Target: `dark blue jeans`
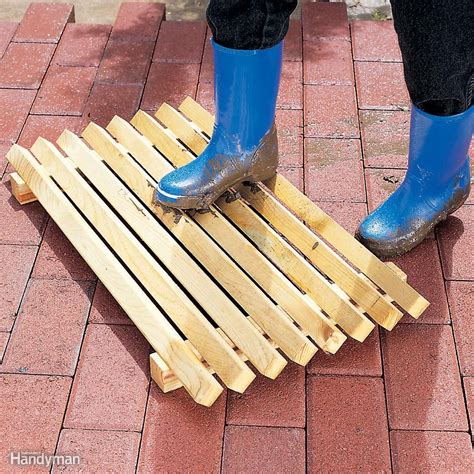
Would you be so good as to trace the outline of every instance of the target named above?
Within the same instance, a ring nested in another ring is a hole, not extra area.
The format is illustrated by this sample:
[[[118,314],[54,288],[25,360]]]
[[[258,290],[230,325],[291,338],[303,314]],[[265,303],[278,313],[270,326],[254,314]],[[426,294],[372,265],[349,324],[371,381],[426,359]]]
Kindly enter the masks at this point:
[[[394,22],[402,54],[406,84],[412,101],[418,108],[435,115],[451,115],[465,111],[471,106],[474,86],[474,0],[391,0]],[[290,15],[297,6],[297,0],[211,0],[207,10],[208,22],[217,43],[230,48],[239,49],[258,49],[271,47],[281,41],[287,33]]]

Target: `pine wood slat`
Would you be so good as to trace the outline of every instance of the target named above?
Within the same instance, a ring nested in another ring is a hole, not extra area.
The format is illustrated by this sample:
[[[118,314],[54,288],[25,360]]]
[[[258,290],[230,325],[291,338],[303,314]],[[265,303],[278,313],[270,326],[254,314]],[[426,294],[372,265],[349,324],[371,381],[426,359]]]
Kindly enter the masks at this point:
[[[59,227],[142,333],[159,355],[173,371],[196,402],[206,406],[211,406],[223,390],[221,386],[194,354],[177,332],[104,243],[71,203],[32,154],[27,150],[15,144],[7,155],[9,161]]]
[[[278,200],[286,206],[312,230],[322,237],[378,286],[393,298],[395,302],[412,316],[417,319],[428,306],[429,302],[419,294],[408,284],[399,278],[393,270],[381,261],[343,228],[302,193],[285,178],[278,174],[264,183],[267,188],[274,193]],[[192,122],[209,136],[211,136],[214,122],[212,115],[188,96],[179,108]]]
[[[224,298],[213,300],[214,296],[207,297],[209,301],[204,301],[206,295],[200,295],[201,301],[208,305],[216,304],[217,308],[214,314],[223,330],[236,345],[244,352],[255,367],[263,374],[273,379],[279,374],[286,364],[286,360],[278,353],[247,318],[233,304],[228,298]],[[150,178],[146,173],[129,155],[125,147],[116,143],[109,134],[96,125],[89,125],[83,133],[84,138],[100,156],[143,202],[149,209],[154,211],[151,201],[151,195]],[[229,282],[234,281],[236,277],[225,272],[225,255],[216,259],[210,243],[200,241],[197,233],[191,231],[193,227],[189,218],[184,215],[177,223],[172,214],[163,212],[160,207],[155,214],[176,237],[197,257],[198,252],[204,255],[211,255],[207,269],[214,268],[225,275]],[[256,313],[250,315],[258,319],[263,319],[262,315]]]
[[[228,203],[225,198],[219,198],[216,203],[220,210],[240,228],[254,244],[303,290],[312,297],[317,304],[352,337],[359,341],[363,341],[368,336],[375,326],[364,314],[347,299],[341,299],[340,295],[332,285],[279,235],[267,224],[245,203],[239,199]],[[204,150],[202,144],[197,144],[188,138],[192,135],[190,122],[169,106],[162,105],[155,116],[197,155]],[[176,167],[185,164],[171,156],[168,157]],[[371,304],[380,300],[385,302],[380,295],[373,298]],[[186,162],[193,160],[192,155],[188,154]],[[369,291],[374,292],[371,288],[367,287]]]
[[[319,346],[326,351],[334,353],[344,341],[345,337],[321,311],[319,307],[310,307],[305,300],[301,298],[301,292],[237,230],[215,209],[212,213],[196,214],[193,217],[222,247],[251,276],[302,328],[306,330]],[[192,156],[181,148],[175,140],[165,133],[163,128],[145,112],[139,112],[132,120],[133,125],[154,143],[166,144],[168,145],[160,149],[171,159],[176,158],[176,153],[186,155],[183,159],[189,160]]]

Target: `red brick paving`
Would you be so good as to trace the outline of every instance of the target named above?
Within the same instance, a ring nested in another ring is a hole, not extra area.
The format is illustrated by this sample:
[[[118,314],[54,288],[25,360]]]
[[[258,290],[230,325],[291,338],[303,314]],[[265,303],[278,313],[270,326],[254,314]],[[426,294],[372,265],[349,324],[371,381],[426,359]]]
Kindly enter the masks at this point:
[[[389,420],[391,429],[426,430],[467,431],[468,426],[452,330],[449,325],[409,325],[401,324],[390,333],[383,333],[383,355]],[[416,357],[412,356],[416,349]]]
[[[125,84],[143,84],[146,79],[153,52],[154,43],[145,40],[137,41],[129,41],[125,42],[117,40],[110,40],[107,46],[98,72],[97,81],[101,82]]]
[[[305,473],[305,430],[294,428],[257,427],[238,426],[228,426],[225,431],[225,435],[222,465],[223,472],[234,473],[242,473],[265,472],[283,473],[290,472],[296,474]]]
[[[183,390],[163,395],[154,383],[149,384],[148,344],[75,251],[38,203],[22,207],[12,199],[7,173],[0,184],[0,359],[0,413],[4,413],[0,449],[79,453],[86,471],[155,472],[232,472],[375,471],[470,472],[470,436],[474,422],[474,376],[473,329],[470,310],[473,305],[473,206],[464,206],[413,252],[395,260],[408,274],[409,281],[431,301],[431,306],[416,324],[400,324],[393,332],[375,330],[363,344],[348,341],[335,357],[319,352],[305,370],[291,363],[275,382],[260,376],[244,395],[227,392],[209,410],[196,405]],[[276,119],[280,137],[281,173],[310,195],[327,212],[353,233],[362,217],[392,192],[403,178],[408,140],[408,100],[392,22],[356,21],[349,27],[342,3],[304,3],[302,21],[292,21],[284,50],[284,72]],[[163,5],[131,2],[121,6],[114,29],[104,25],[73,25],[70,6],[37,4],[31,8],[18,30],[15,22],[0,22],[0,174],[6,167],[4,155],[14,140],[29,147],[39,134],[53,141],[65,126],[78,133],[92,119],[105,126],[116,113],[129,120],[139,107],[153,112],[164,100],[177,106],[186,95],[196,96],[209,110],[213,110],[212,51],[204,24],[165,22]],[[14,52],[22,61],[9,67]],[[71,80],[53,79],[60,72]],[[401,323],[416,322],[405,315]]]
[[[305,124],[305,137],[336,138],[358,138],[360,134],[358,126],[357,110],[354,87],[343,85],[309,85],[305,87],[305,106],[304,110]]]
[[[165,4],[146,2],[141,3],[137,2],[124,2],[119,9],[111,36],[112,39],[127,41],[140,39],[145,40],[152,41],[156,40],[161,22],[165,14]]]
[[[83,129],[91,120],[99,125],[105,127],[116,114],[129,121],[139,108],[140,101],[143,89],[142,85],[103,84],[99,83],[95,83],[90,95],[83,114]]]
[[[18,26],[18,23],[6,21],[0,21],[0,57],[1,59],[6,50]]]
[[[352,42],[354,54],[354,60],[359,61],[374,61],[401,62],[401,53],[398,45],[397,36],[393,26],[392,22],[382,21],[357,21],[351,23],[352,37]]]
[[[350,339],[347,340],[336,355],[320,353],[315,356],[310,362],[307,367],[307,372],[312,375],[316,374],[325,375],[344,375],[382,377],[382,366],[379,333],[377,327],[363,343]]]
[[[316,376],[309,380],[307,390],[307,464],[309,472],[385,472],[390,470],[390,455],[383,383],[382,378],[358,377],[336,377]]]
[[[354,85],[354,80],[353,63],[351,51],[351,44],[348,42],[323,39],[317,41],[304,41],[304,84],[329,85]]]
[[[303,96],[302,73],[301,62],[284,61],[283,64],[279,94],[277,102],[277,107],[283,109],[303,109]]]
[[[59,40],[68,21],[74,21],[74,9],[72,5],[64,3],[63,4],[33,3],[28,8],[14,36],[13,41],[18,42],[57,43]]]
[[[451,281],[446,283],[447,290],[452,322],[458,355],[461,373],[464,376],[474,376],[474,348],[472,342],[474,339],[474,322],[471,311],[474,306],[474,282],[463,282]]]
[[[36,246],[10,245],[0,245],[0,280],[2,283],[2,290],[0,298],[0,331],[10,331],[18,309],[36,256],[37,250]]]
[[[0,439],[0,471],[5,472],[11,472],[11,465],[8,458],[9,452],[54,453],[55,448],[61,427],[71,382],[70,377],[6,374],[0,374],[0,411],[2,415],[2,435]]]
[[[306,192],[312,200],[321,201],[338,201],[365,202],[363,167],[359,140],[331,139],[319,139],[307,138],[305,142],[305,164]]]
[[[94,286],[92,282],[80,283],[63,281],[59,282],[48,280],[32,280],[27,290],[3,360],[1,371],[33,374],[74,375],[85,326],[91,301]]]
[[[29,149],[40,136],[54,143],[64,130],[67,129],[75,133],[80,133],[82,130],[82,117],[75,116],[43,115],[29,115],[29,116],[25,124],[18,142],[21,145]]]
[[[362,110],[360,114],[361,135],[364,154],[364,162],[367,167],[380,168],[406,168],[408,151],[410,116],[409,112],[401,111],[394,111]]]
[[[96,68],[92,67],[72,67],[50,66],[49,70],[39,91],[32,109],[32,114],[61,115],[82,115],[86,102],[93,84],[96,73]]]
[[[111,25],[101,25],[79,24],[71,23],[67,25],[52,62],[53,65],[68,66],[99,66],[101,60],[110,34],[111,29]]]
[[[148,392],[149,369],[148,362],[149,346],[135,327],[126,326],[109,326],[102,324],[90,324],[87,328],[64,422],[64,426],[68,428],[141,431]]]
[[[285,38],[284,45],[283,59],[289,61],[302,61],[302,26],[300,20],[290,20],[289,30]]]
[[[176,472],[219,472],[221,461],[223,434],[225,423],[225,410],[226,398],[224,393],[209,409],[196,405],[188,395],[182,389],[170,398],[160,391],[157,386],[153,385],[150,392],[144,426],[139,465],[139,472],[165,472],[169,470]]]
[[[149,110],[156,111],[164,101],[174,106],[178,106],[187,96],[195,97],[199,70],[199,64],[193,64],[161,63],[155,62],[151,66],[141,106],[145,110]],[[180,77],[180,81],[171,81],[168,79]]]
[[[444,275],[447,280],[474,280],[474,254],[472,250],[474,246],[474,207],[470,205],[461,208],[453,214],[443,223],[436,230],[438,238]]]
[[[442,275],[437,243],[435,239],[428,238],[410,253],[393,259],[394,263],[406,273],[412,286],[430,301],[430,305],[418,320],[410,317],[403,318],[402,322],[413,323],[448,324],[450,319],[444,282]]]
[[[246,425],[292,427],[305,428],[305,368],[291,363],[275,381],[262,376],[258,377],[243,394],[229,392],[228,397],[226,423],[232,425]]]
[[[12,143],[17,140],[35,97],[35,91],[31,90],[22,90],[0,89],[0,142],[5,143]]]
[[[401,63],[363,62],[355,62],[355,73],[358,95],[358,101],[360,109],[369,109],[400,110],[409,106],[409,98],[403,78],[403,67]]]
[[[124,311],[113,298],[103,284],[99,281],[97,284],[89,317],[89,321],[93,323],[116,324],[129,325],[133,324]]]
[[[472,472],[474,468],[471,439],[468,433],[444,432],[416,431],[409,432],[399,431],[392,431],[391,436],[393,466],[394,472]]]
[[[165,21],[161,27],[154,54],[154,61],[161,62],[184,63],[200,63],[202,58],[204,43],[206,32],[206,22],[191,22]]]
[[[56,45],[48,44],[11,43],[0,62],[0,87],[7,89],[9,88],[18,89],[38,89],[49,65]]]
[[[0,332],[0,362],[1,364],[4,354],[10,334],[9,332]]]
[[[67,470],[69,472],[133,472],[136,465],[140,443],[140,434],[135,432],[125,432],[80,430],[62,429],[57,450],[59,455],[63,454],[71,456],[74,455],[80,456],[81,461],[79,466],[76,468],[69,466]],[[52,470],[53,473],[59,472],[63,472],[63,468],[59,467]]]

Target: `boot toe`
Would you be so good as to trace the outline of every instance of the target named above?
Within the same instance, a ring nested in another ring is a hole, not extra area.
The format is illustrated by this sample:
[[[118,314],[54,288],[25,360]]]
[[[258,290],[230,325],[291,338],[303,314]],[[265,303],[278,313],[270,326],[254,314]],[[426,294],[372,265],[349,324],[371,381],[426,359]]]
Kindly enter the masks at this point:
[[[355,237],[367,248],[373,253],[380,257],[390,257],[400,253],[398,236],[393,231],[398,228],[398,224],[389,222],[376,212],[374,212],[365,218],[360,224],[356,232]]]

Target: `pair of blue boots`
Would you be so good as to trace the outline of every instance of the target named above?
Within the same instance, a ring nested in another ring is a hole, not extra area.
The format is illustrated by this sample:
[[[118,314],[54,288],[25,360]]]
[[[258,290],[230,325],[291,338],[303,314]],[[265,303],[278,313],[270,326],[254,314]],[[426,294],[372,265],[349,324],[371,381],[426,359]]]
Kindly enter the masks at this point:
[[[226,190],[245,181],[262,181],[274,175],[278,164],[278,146],[274,121],[282,61],[282,42],[271,48],[253,51],[228,49],[213,42],[215,75],[214,81],[216,117],[212,138],[204,152],[189,164],[166,175],[157,186],[154,199],[164,206],[181,209],[206,209]],[[419,244],[435,226],[463,204],[470,192],[470,167],[468,151],[474,127],[474,106],[461,114],[443,117],[431,115],[413,106],[411,114],[410,143],[407,172],[404,181],[392,195],[360,224],[356,237],[379,257],[390,257],[404,253]]]

